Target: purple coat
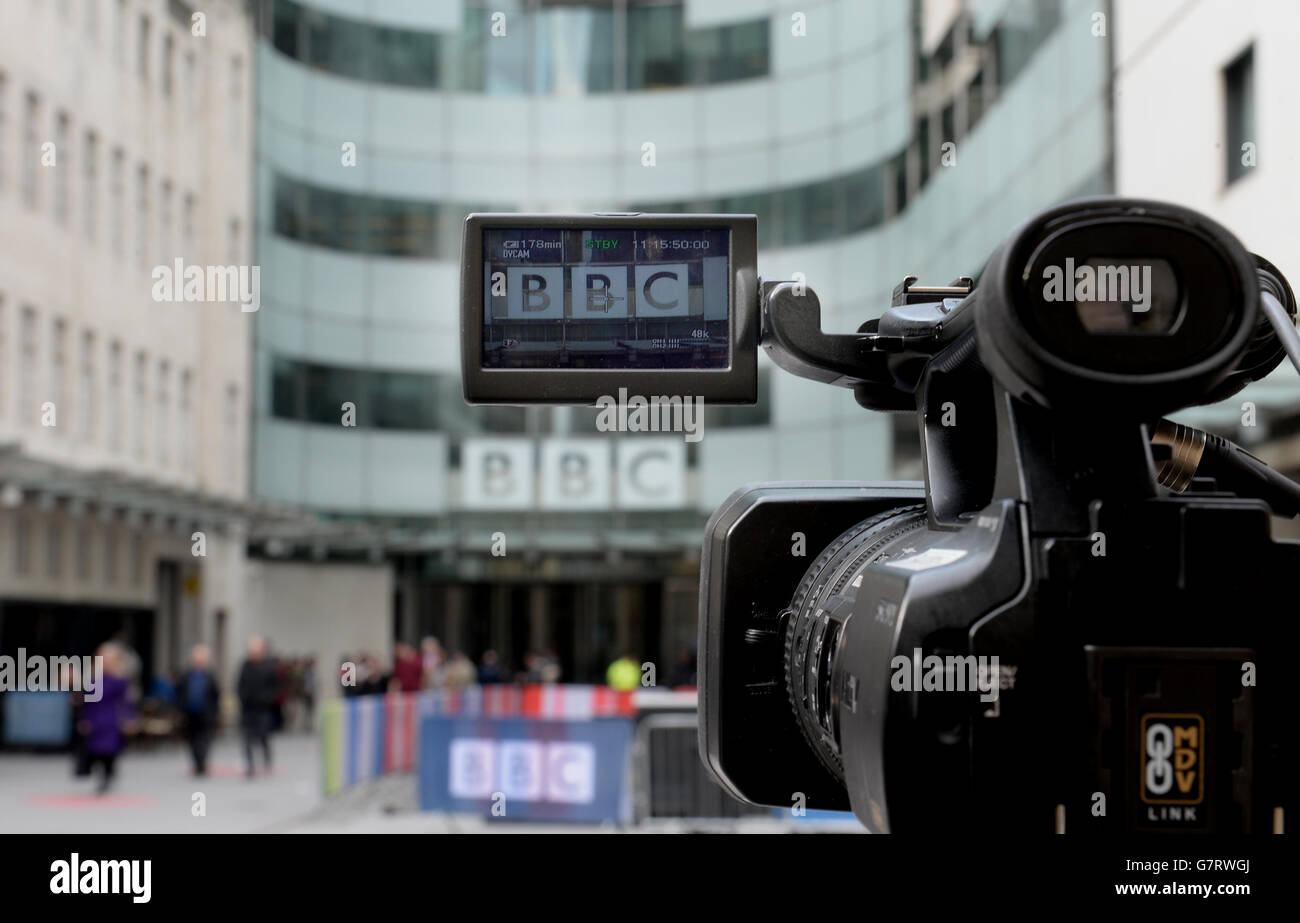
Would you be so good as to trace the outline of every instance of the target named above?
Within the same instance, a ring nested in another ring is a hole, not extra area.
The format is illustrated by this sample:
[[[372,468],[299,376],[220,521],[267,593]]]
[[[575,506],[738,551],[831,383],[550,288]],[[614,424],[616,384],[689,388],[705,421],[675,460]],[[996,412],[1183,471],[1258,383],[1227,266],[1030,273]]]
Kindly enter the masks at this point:
[[[81,719],[89,724],[85,739],[87,753],[94,755],[116,756],[122,749],[124,744],[123,726],[133,715],[133,709],[128,698],[129,683],[126,679],[105,674],[102,679],[102,696],[97,702],[85,701],[82,706]]]

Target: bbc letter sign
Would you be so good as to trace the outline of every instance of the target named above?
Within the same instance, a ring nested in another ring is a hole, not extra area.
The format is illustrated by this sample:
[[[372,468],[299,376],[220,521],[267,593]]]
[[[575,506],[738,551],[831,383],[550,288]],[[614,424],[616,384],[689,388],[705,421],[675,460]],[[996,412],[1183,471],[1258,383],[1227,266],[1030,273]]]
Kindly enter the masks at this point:
[[[685,481],[686,457],[685,443],[678,437],[647,437],[621,440],[617,447],[617,507],[623,509],[661,509],[681,507],[686,504]]]
[[[541,508],[551,510],[593,510],[610,509],[612,501],[611,466],[611,445],[608,439],[597,438],[548,439],[541,444]]]
[[[524,439],[466,439],[462,444],[460,475],[462,507],[468,509],[518,509],[532,507],[534,500],[534,475],[533,470],[534,448],[532,441]]]

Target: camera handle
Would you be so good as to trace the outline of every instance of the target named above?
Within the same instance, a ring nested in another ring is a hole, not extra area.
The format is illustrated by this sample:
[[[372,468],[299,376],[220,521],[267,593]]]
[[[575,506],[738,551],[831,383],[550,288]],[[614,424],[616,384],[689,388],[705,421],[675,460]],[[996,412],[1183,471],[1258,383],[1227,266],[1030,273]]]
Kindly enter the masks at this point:
[[[803,282],[760,280],[760,342],[776,365],[792,374],[827,384],[852,388],[859,403],[869,409],[884,411],[916,411],[914,392],[928,362],[972,326],[973,312],[966,309],[967,297],[973,289],[972,279],[963,277],[948,286],[916,286],[916,277],[910,276],[894,291],[891,308],[880,318],[866,321],[855,334],[825,334],[821,328],[821,310],[818,296]]]
[[[1300,516],[1300,486],[1228,440],[1164,419],[1150,429],[1138,423],[1096,419],[1083,426],[1013,398],[985,372],[974,349],[972,284],[967,277],[942,287],[916,286],[911,275],[895,290],[891,307],[881,318],[866,321],[854,335],[823,333],[819,298],[801,282],[760,280],[760,341],[778,367],[803,378],[853,389],[859,404],[873,410],[918,413],[931,527],[957,528],[969,512],[983,508],[996,495],[1032,501],[1034,531],[1077,533],[1090,529],[1090,499],[1100,495],[1153,496],[1163,487],[1180,494],[1197,478],[1211,479],[1222,489],[1263,500],[1280,516]],[[1288,309],[1275,297],[1271,274],[1261,269],[1260,307],[1292,363],[1300,372],[1300,338]],[[1034,459],[1073,458],[1082,474],[1066,484]],[[963,427],[949,426],[948,414],[958,412],[959,397]],[[972,432],[999,433],[999,438],[973,440],[964,436]],[[992,402],[976,397],[984,388],[992,388]],[[987,419],[970,420],[971,411]]]
[[[865,322],[854,335],[823,334],[819,299],[805,284],[781,281],[760,281],[760,341],[776,365],[793,374],[819,382],[852,388],[859,404],[871,410],[915,413],[920,430],[929,522],[933,529],[960,529],[964,515],[984,507],[993,497],[996,469],[996,419],[993,412],[992,379],[979,361],[974,342],[973,280],[964,277],[947,286],[918,286],[916,276],[908,276],[894,291],[891,306],[882,317]]]
[[[861,334],[829,335],[822,332],[820,303],[816,294],[804,284],[797,282],[760,280],[760,342],[776,365],[794,375],[827,384],[851,388],[863,383],[888,381],[883,355],[875,350],[874,336]]]

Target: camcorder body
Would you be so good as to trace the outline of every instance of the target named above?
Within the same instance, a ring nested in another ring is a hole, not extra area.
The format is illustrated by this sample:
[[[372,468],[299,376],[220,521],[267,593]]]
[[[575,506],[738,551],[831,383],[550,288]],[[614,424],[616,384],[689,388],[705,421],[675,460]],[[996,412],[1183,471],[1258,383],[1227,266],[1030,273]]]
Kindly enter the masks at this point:
[[[1031,219],[994,250],[979,277],[931,287],[906,276],[887,310],[852,334],[824,333],[816,294],[806,284],[757,278],[754,216],[469,216],[465,229],[462,347],[466,399],[472,403],[586,403],[615,392],[699,395],[716,402],[754,401],[757,347],[787,372],[852,391],[865,409],[916,415],[925,482],[790,482],[740,486],[711,517],[703,538],[700,591],[700,753],[711,775],[739,800],[788,808],[850,810],[873,832],[1282,832],[1295,776],[1295,692],[1286,676],[1296,639],[1284,581],[1300,570],[1300,543],[1273,538],[1272,518],[1300,515],[1300,488],[1230,442],[1165,418],[1183,408],[1225,400],[1274,369],[1292,350],[1278,325],[1294,327],[1296,302],[1283,275],[1206,216],[1166,203],[1105,197],[1066,202]],[[527,317],[529,292],[554,292],[544,316]],[[503,244],[554,239],[540,250]]]

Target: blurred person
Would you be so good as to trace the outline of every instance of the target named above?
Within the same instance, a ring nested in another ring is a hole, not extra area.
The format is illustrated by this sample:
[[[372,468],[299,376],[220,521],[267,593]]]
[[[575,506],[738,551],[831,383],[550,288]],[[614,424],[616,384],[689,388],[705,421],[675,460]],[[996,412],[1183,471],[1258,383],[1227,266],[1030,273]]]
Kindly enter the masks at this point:
[[[90,775],[91,769],[86,745],[87,741],[82,720],[85,694],[80,685],[69,683],[63,687],[72,689],[70,697],[72,717],[71,740],[71,749],[74,759],[74,777],[84,777]],[[67,672],[64,674],[70,681],[71,671],[64,667]]]
[[[432,636],[427,636],[421,640],[422,688],[433,688],[443,684],[443,672],[445,659],[444,652],[438,639]]]
[[[496,684],[502,682],[503,676],[499,664],[498,656],[495,650],[487,649],[483,655],[477,673],[477,680],[480,685]]]
[[[395,645],[393,675],[389,687],[391,691],[406,693],[418,692],[421,687],[423,668],[422,658],[412,645],[404,642],[400,642]]]
[[[303,660],[301,681],[304,725],[305,729],[311,731],[314,727],[314,708],[317,694],[316,683],[316,657],[308,656]]]
[[[177,704],[177,688],[166,676],[159,674],[151,680],[145,697],[155,702],[161,710],[173,707]]]
[[[638,688],[641,684],[641,666],[632,652],[628,652],[610,664],[606,672],[606,679],[607,685],[618,691],[629,691]]]
[[[102,658],[103,668],[100,697],[97,701],[83,700],[78,727],[84,741],[84,756],[87,775],[97,765],[103,769],[97,792],[104,794],[113,782],[117,757],[125,746],[125,735],[134,729],[134,707],[130,699],[129,660],[126,651],[115,642],[102,643],[95,655]]]
[[[697,656],[690,646],[683,644],[677,647],[676,657],[670,679],[671,685],[675,687],[695,687],[697,680]]]
[[[302,658],[291,657],[285,659],[285,679],[286,689],[285,712],[285,725],[287,729],[296,729],[302,705]]]
[[[364,653],[358,671],[358,694],[369,695],[383,693],[388,689],[389,675],[385,671],[379,658],[375,655],[370,653]]]
[[[562,669],[560,661],[554,651],[549,650],[541,656],[539,670],[542,683],[559,683],[562,677]]]
[[[179,678],[177,688],[180,709],[184,724],[184,732],[192,757],[194,776],[205,776],[207,769],[207,758],[213,734],[218,724],[220,695],[217,680],[211,668],[211,653],[207,645],[197,644],[191,649],[188,667]]]
[[[516,682],[523,684],[539,684],[543,682],[542,673],[542,657],[536,651],[528,651],[523,658],[523,670],[516,675]]]
[[[367,694],[371,691],[371,684],[374,673],[373,659],[371,655],[364,653],[359,654],[355,662],[355,695]]]
[[[264,771],[269,773],[272,762],[271,748],[269,739],[273,708],[278,692],[278,683],[275,663],[268,658],[266,641],[259,636],[252,636],[247,643],[247,657],[241,666],[237,687],[241,710],[241,726],[244,742],[248,778],[253,778],[255,773],[254,756],[254,744],[259,745],[264,757]]]
[[[287,663],[283,657],[271,655],[269,660],[273,668],[275,684],[275,691],[270,711],[270,728],[272,732],[279,732],[285,728],[285,715],[290,692],[290,676]]]
[[[122,659],[123,678],[127,679],[130,699],[133,704],[139,702],[142,696],[143,689],[141,684],[142,664],[141,658],[127,640],[127,633],[125,629],[118,629],[110,640],[116,647]]]
[[[450,658],[444,673],[444,682],[447,688],[461,688],[474,684],[478,676],[471,660],[462,652],[456,652]]]

